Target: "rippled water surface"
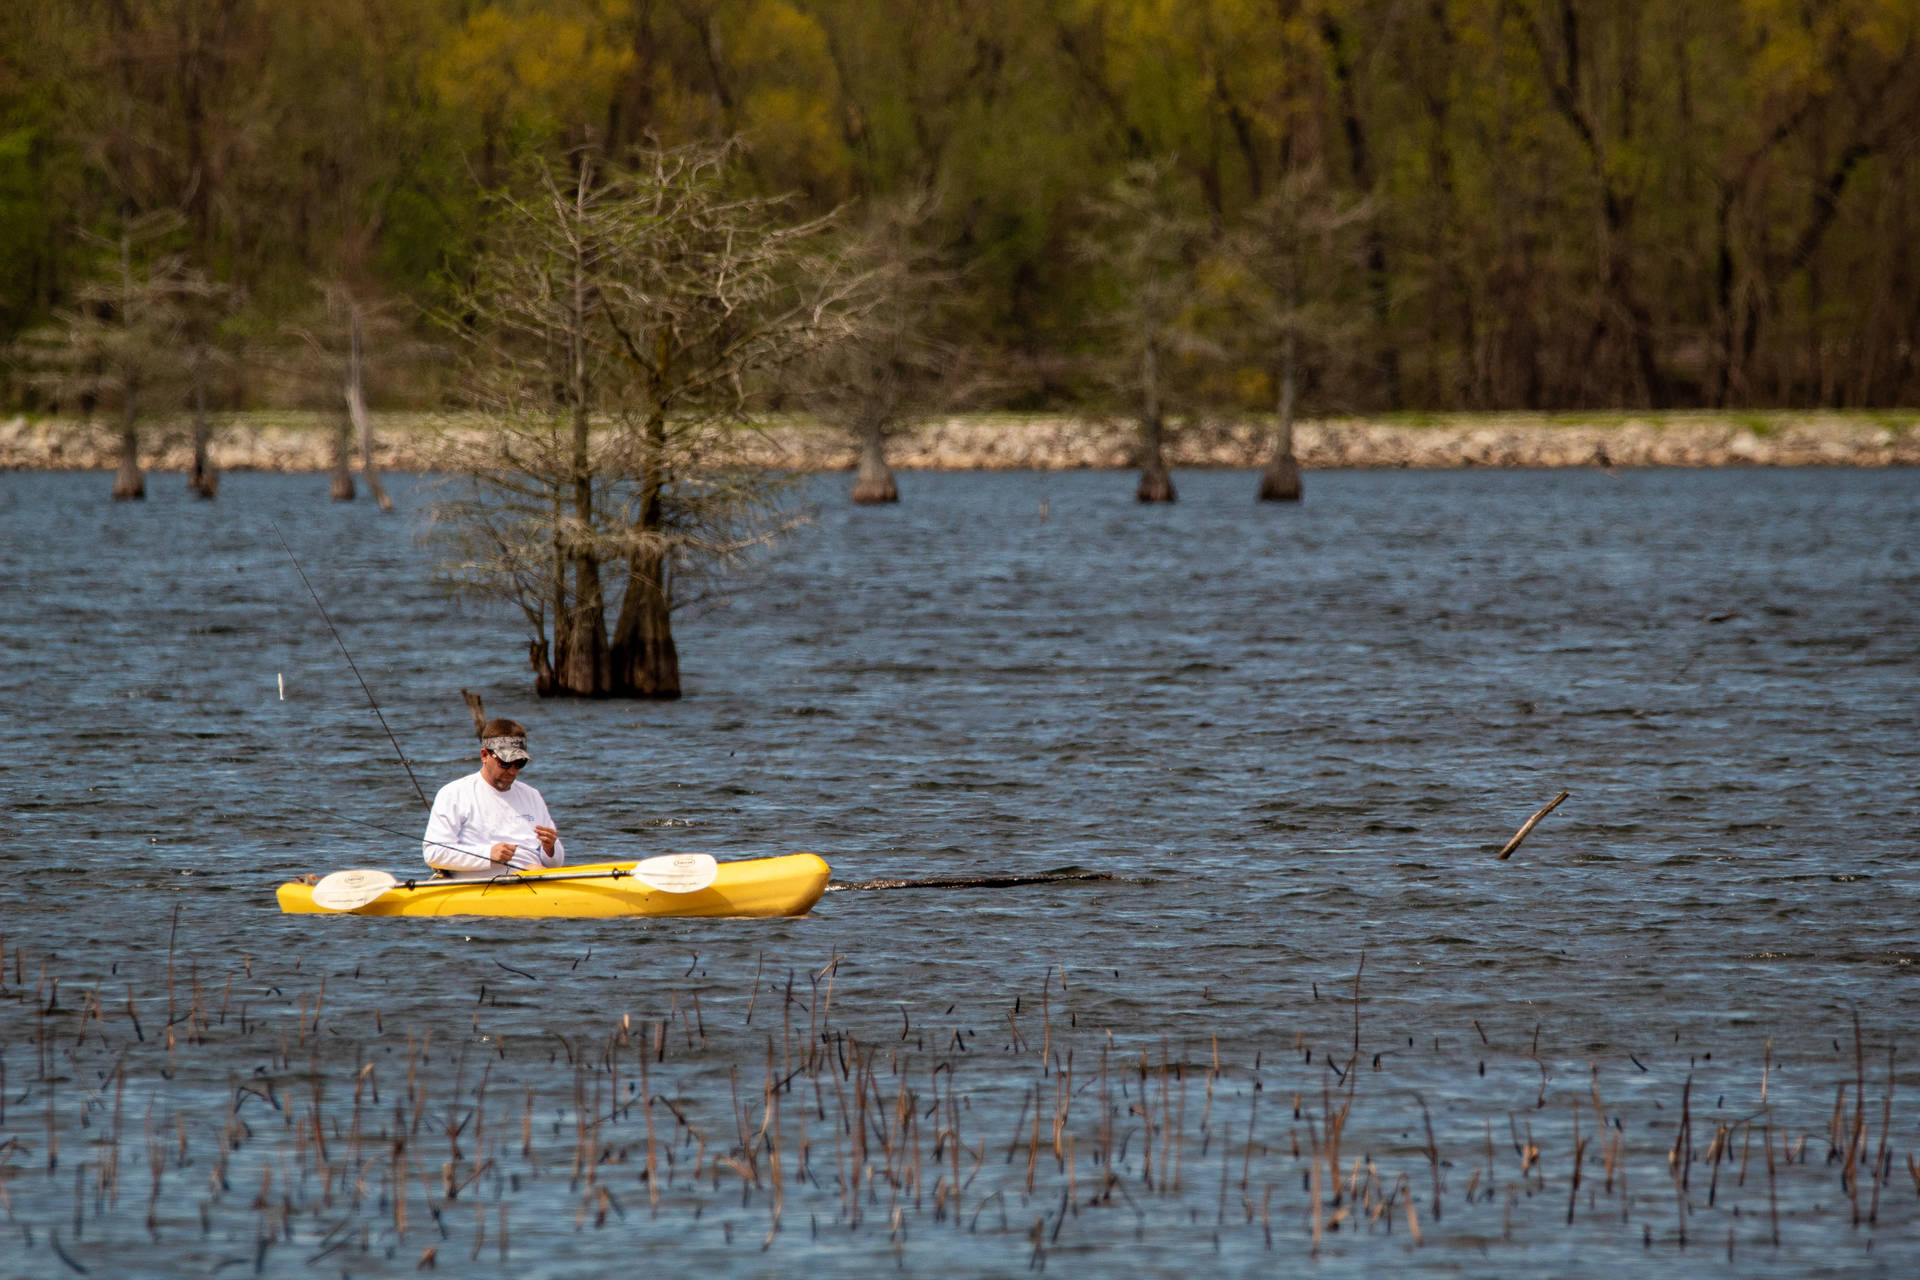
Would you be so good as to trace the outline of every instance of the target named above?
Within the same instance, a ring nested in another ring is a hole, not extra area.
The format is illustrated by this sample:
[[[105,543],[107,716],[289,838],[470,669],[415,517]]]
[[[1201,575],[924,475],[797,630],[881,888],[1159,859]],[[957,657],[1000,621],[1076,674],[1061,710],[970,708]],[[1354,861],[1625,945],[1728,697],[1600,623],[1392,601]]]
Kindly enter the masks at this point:
[[[1143,509],[1115,473],[904,475],[898,508],[854,509],[841,476],[812,482],[816,516],[724,604],[678,623],[687,698],[663,705],[537,701],[518,618],[498,607],[449,601],[414,536],[427,485],[395,478],[400,514],[328,502],[323,477],[230,474],[215,504],[190,503],[174,476],[152,476],[146,504],[109,504],[104,475],[0,474],[0,652],[11,724],[4,771],[1,1153],[12,1273],[410,1273],[430,1247],[444,1266],[581,1275],[631,1260],[636,1249],[723,1274],[1190,1270],[1302,1263],[1313,1246],[1315,1152],[1347,1104],[1337,1203],[1330,1172],[1321,1193],[1320,1267],[1347,1276],[1391,1265],[1450,1275],[1673,1265],[1726,1274],[1908,1274],[1920,1269],[1920,482],[1911,471],[1321,473],[1297,508],[1254,503],[1240,472],[1179,476],[1181,502]],[[272,527],[313,581],[428,792],[473,765],[462,689],[530,725],[541,788],[577,861],[698,849],[726,858],[811,849],[844,881],[1068,868],[1120,879],[989,890],[834,891],[806,919],[702,922],[371,920],[280,915],[276,882],[305,871],[414,867],[425,812]],[[379,1062],[381,1132],[411,1126],[413,1217],[402,1234],[388,1194],[392,1144],[324,1187],[296,1093],[320,1114],[332,1163],[359,1073]],[[644,1182],[640,1057],[677,1176],[655,1210]],[[1571,792],[1509,862],[1492,855],[1539,805]],[[609,1125],[595,1180],[578,1163],[582,1116]],[[957,1217],[932,1164],[964,1149]],[[149,1177],[155,1130],[183,1135],[168,1173]],[[854,1175],[856,1129],[872,1146],[916,1142]],[[177,1045],[162,1046],[171,943]],[[108,1133],[124,1185],[105,1199]],[[511,1254],[498,1256],[497,1220],[512,1205]],[[449,1199],[440,1170],[481,1170]]]

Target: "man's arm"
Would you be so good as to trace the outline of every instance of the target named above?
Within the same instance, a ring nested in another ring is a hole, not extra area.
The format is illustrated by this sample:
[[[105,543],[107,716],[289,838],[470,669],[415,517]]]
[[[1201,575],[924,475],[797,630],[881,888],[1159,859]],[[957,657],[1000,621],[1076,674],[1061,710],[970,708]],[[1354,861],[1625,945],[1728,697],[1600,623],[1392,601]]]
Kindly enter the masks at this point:
[[[538,804],[535,833],[540,845],[540,862],[542,866],[552,868],[564,865],[566,858],[565,850],[550,813],[541,797]]]

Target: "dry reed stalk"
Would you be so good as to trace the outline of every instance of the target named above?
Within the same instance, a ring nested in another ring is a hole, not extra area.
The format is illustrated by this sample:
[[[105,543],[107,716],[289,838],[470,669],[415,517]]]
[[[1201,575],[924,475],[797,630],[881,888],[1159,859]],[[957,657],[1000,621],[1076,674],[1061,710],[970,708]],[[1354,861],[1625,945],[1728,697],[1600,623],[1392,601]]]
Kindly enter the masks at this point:
[[[766,1077],[764,1092],[771,1133],[770,1166],[772,1189],[770,1221],[767,1235],[762,1246],[763,1250],[769,1248],[777,1232],[784,1209],[784,1169],[781,1152],[781,1127],[779,1113],[779,1091],[773,1077],[773,1049],[769,1040],[766,1055]]]
[[[1779,1227],[1775,1164],[1771,1125],[1771,1111],[1769,1106],[1763,1139],[1766,1150],[1768,1177],[1768,1192],[1771,1240],[1775,1248],[1779,1248]]]
[[[1181,1177],[1185,1152],[1184,1130],[1187,1084],[1184,1069],[1175,1069],[1178,1086],[1178,1108],[1174,1124],[1174,1141],[1172,1158],[1168,1170],[1174,1194],[1179,1194],[1181,1189]]]
[[[1075,1140],[1072,1134],[1068,1133],[1065,1138],[1065,1147],[1064,1164],[1067,1182],[1066,1188],[1068,1200],[1074,1214],[1077,1218],[1079,1205],[1077,1197],[1077,1165],[1074,1152]],[[1920,1177],[1916,1177],[1916,1185],[1920,1187]]]
[[[1574,1152],[1566,1221],[1569,1226],[1573,1224],[1577,1203],[1577,1196],[1580,1185],[1584,1152],[1587,1140],[1581,1137],[1579,1125],[1580,1108],[1577,1103],[1572,1107],[1573,1140]],[[1436,1190],[1436,1203],[1439,1196]]]
[[[1334,1206],[1339,1206],[1340,1168],[1340,1144],[1352,1100],[1350,1096],[1337,1114],[1332,1110],[1331,1097],[1323,1079],[1322,1085],[1324,1128],[1322,1148],[1327,1160],[1329,1177],[1334,1191]]]
[[[1690,1072],[1683,1089],[1681,1120],[1677,1129],[1674,1144],[1670,1151],[1670,1165],[1676,1172],[1679,1187],[1683,1194],[1689,1189],[1691,1165],[1694,1159],[1692,1145],[1692,1122],[1690,1104],[1691,1089],[1693,1078]]]
[[[168,1011],[167,1021],[170,1026],[175,1020],[174,963],[175,938],[181,907],[177,903],[173,910],[170,927],[166,970],[167,1005]]]
[[[401,1240],[405,1239],[407,1228],[406,1204],[408,1193],[405,1160],[405,1139],[397,1138],[393,1147],[390,1179],[396,1236]]]
[[[1159,1077],[1160,1134],[1162,1151],[1160,1190],[1163,1195],[1172,1194],[1172,1167],[1174,1148],[1172,1109],[1172,1083],[1169,1060],[1169,1047],[1163,1035],[1161,1061],[1158,1069]]]
[[[1443,1182],[1440,1159],[1429,1112],[1423,1098],[1416,1095],[1420,1103],[1427,1140],[1425,1150],[1429,1163],[1433,1190],[1432,1195],[1432,1217],[1437,1224],[1441,1219]],[[1577,1132],[1577,1113],[1576,1109],[1576,1136]]]
[[[56,1123],[55,1104],[56,1082],[49,1072],[43,1067],[42,1076],[47,1086],[46,1128],[47,1132],[47,1172],[50,1176],[57,1169],[58,1159],[58,1132]]]
[[[585,1064],[576,1060],[573,1064],[572,1093],[572,1107],[575,1123],[575,1142],[572,1165],[569,1177],[570,1184],[577,1182],[582,1174],[584,1150],[586,1140]]]
[[[1239,1185],[1243,1193],[1247,1188],[1249,1179],[1250,1165],[1255,1143],[1258,1104],[1262,1091],[1261,1081],[1256,1076],[1250,1094],[1250,1110],[1241,1179]]]
[[[646,1171],[651,1215],[657,1217],[659,1201],[658,1170],[656,1135],[652,1111],[652,1094],[646,1053],[637,1054],[640,1066],[643,1122],[646,1138]]]
[[[1364,971],[1365,953],[1364,948],[1360,955],[1354,980],[1353,1009],[1354,1031],[1350,1064],[1357,1063],[1360,1057],[1360,1042],[1361,1020],[1360,999],[1361,981]]]
[[[959,1109],[957,1095],[957,1083],[950,1071],[948,1079],[947,1101],[948,1113],[948,1133],[951,1144],[952,1185],[951,1198],[954,1206],[955,1224],[958,1230],[963,1200],[964,1189],[960,1175],[960,1153],[962,1144],[959,1127]]]
[[[792,994],[793,973],[790,968],[782,1008],[782,1077],[790,1082],[794,1074],[791,1049],[791,1021],[790,1012],[793,1001]]]
[[[1865,1141],[1865,1122],[1864,1057],[1858,1013],[1854,1012],[1854,1023],[1857,1081],[1851,1124],[1847,1124],[1842,1116],[1845,1144],[1845,1154],[1842,1162],[1841,1183],[1850,1200],[1852,1225],[1857,1227],[1861,1220],[1858,1156]],[[1844,1097],[1845,1089],[1843,1085],[1841,1092]]]
[[[1731,1129],[1725,1125],[1719,1125],[1709,1147],[1706,1159],[1711,1168],[1709,1195],[1709,1207],[1714,1207],[1717,1202],[1717,1185],[1721,1164],[1730,1158],[1730,1145]]]
[[[1223,1139],[1221,1155],[1221,1168],[1218,1189],[1216,1219],[1216,1225],[1223,1225],[1230,1177],[1230,1163],[1231,1143]]]
[[[1038,1084],[1034,1088],[1034,1101],[1026,1177],[1026,1192],[1029,1196],[1033,1193],[1040,1143],[1040,1110],[1038,1096]]]
[[[84,995],[78,1022],[78,1032],[73,1047],[76,1051],[83,1046],[89,1016],[96,1003],[94,991],[91,990]]]
[[[1887,1147],[1891,1125],[1891,1109],[1895,1082],[1894,1063],[1895,1054],[1893,1046],[1889,1044],[1888,1055],[1887,1088],[1883,1101],[1883,1120],[1879,1147],[1873,1165],[1873,1187],[1868,1220],[1869,1224],[1877,1224],[1877,1215],[1884,1170],[1888,1170],[1888,1154]]]
[[[1048,1000],[1046,979],[1047,975],[1043,975],[1043,987],[1041,995],[1043,1010],[1043,1042],[1041,1057],[1043,1076],[1049,1074],[1049,1062],[1051,1051],[1050,1009]]]
[[[1322,1236],[1323,1202],[1321,1165],[1319,1152],[1315,1149],[1310,1167],[1310,1257],[1318,1259]]]
[[[1058,1165],[1063,1159],[1063,1136],[1066,1125],[1066,1110],[1069,1103],[1070,1080],[1064,1073],[1054,1075],[1054,1101],[1050,1121],[1050,1146]]]
[[[809,975],[815,997],[808,1003],[809,1021],[806,1044],[807,1050],[802,1069],[812,1070],[815,1066],[818,1041],[818,1016],[821,1002],[818,997],[818,984],[820,975]]]
[[[1673,1176],[1673,1182],[1676,1195],[1676,1208],[1679,1246],[1684,1250],[1687,1243],[1687,1219],[1688,1201],[1687,1192],[1681,1173],[1670,1169]]]
[[[757,999],[757,994],[764,962],[764,950],[756,952],[756,968],[751,991],[750,998],[745,1017],[745,1025],[750,1026],[752,1017]]]
[[[1026,1127],[1026,1119],[1028,1106],[1037,1094],[1037,1085],[1022,1090],[1021,1103],[1004,1158],[1003,1163],[1010,1164],[1018,1145],[1019,1140]]]

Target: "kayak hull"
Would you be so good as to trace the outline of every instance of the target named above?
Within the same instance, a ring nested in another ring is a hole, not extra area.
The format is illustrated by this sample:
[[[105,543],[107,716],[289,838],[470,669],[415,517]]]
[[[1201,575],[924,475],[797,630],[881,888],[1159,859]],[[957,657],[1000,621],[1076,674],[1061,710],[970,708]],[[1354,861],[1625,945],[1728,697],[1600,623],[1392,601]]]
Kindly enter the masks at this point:
[[[720,863],[714,884],[697,892],[677,894],[656,890],[631,877],[580,878],[583,873],[629,871],[637,864],[633,861],[573,866],[523,873],[509,881],[433,879],[425,876],[396,886],[365,905],[348,912],[329,911],[313,902],[313,885],[303,882],[284,882],[276,892],[284,913],[356,914],[366,916],[486,916],[516,918],[713,917],[777,917],[805,915],[825,892],[830,873],[827,862],[812,853],[801,854]]]

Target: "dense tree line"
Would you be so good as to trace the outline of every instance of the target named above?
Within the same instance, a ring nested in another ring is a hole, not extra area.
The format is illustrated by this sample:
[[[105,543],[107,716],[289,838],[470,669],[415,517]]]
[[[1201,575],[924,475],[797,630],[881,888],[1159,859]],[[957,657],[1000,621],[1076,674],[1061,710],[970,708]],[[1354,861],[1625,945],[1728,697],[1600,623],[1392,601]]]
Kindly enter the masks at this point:
[[[0,7],[0,343],[98,305],[104,279],[154,276],[101,247],[135,244],[225,299],[218,322],[184,318],[188,342],[252,354],[205,365],[221,403],[285,403],[313,393],[273,350],[341,297],[429,312],[458,300],[487,254],[485,200],[535,157],[590,156],[615,167],[636,147],[740,139],[742,196],[788,196],[793,219],[909,201],[943,305],[930,318],[977,401],[1009,406],[1112,403],[1140,412],[1144,352],[1154,413],[1204,405],[1271,411],[1296,397],[1319,410],[1894,404],[1920,400],[1920,1],[1867,0],[931,0],[912,6],[826,0],[44,0]],[[374,386],[375,399],[435,397],[434,361]],[[1136,227],[1115,226],[1115,193],[1142,171],[1157,175]],[[5,391],[15,401],[51,393],[15,375]]]

